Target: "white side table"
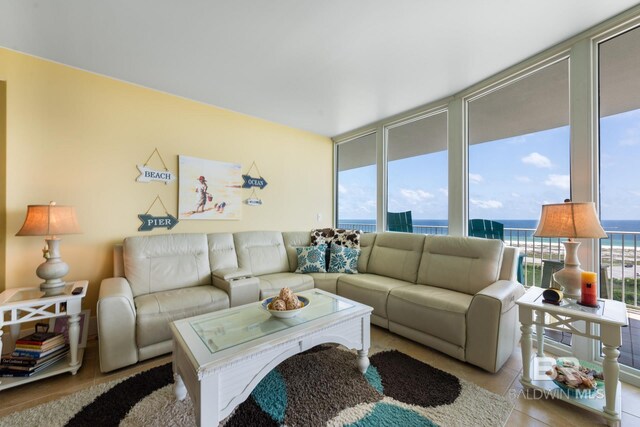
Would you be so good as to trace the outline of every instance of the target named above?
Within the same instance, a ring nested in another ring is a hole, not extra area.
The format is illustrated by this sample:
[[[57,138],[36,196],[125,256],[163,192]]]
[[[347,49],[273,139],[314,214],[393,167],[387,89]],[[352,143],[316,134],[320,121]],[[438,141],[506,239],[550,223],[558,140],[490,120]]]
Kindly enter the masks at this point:
[[[75,376],[82,363],[84,349],[79,349],[80,328],[79,324],[82,300],[86,295],[89,281],[84,280],[67,283],[62,294],[48,297],[44,297],[44,292],[40,291],[39,287],[27,288],[15,288],[6,290],[0,294],[0,356],[2,352],[2,327],[9,324],[13,343],[18,339],[21,323],[36,321],[65,315],[69,317],[69,330],[70,352],[69,356],[55,363],[30,377],[6,377],[0,378],[0,390],[5,389],[69,371]],[[82,288],[82,292],[76,295],[71,294],[74,288]]]
[[[525,388],[542,390],[552,396],[603,416],[610,426],[619,425],[621,418],[621,387],[619,379],[618,349],[621,345],[621,327],[628,325],[626,306],[621,302],[605,299],[598,299],[599,308],[592,308],[579,305],[573,300],[566,300],[559,306],[542,302],[544,288],[531,287],[517,302],[522,333],[523,374],[520,381]],[[543,328],[563,331],[601,341],[603,346],[604,395],[597,393],[591,396],[569,396],[544,375],[544,370],[550,368],[544,361],[544,341]],[[536,325],[538,352],[532,356],[532,325]]]

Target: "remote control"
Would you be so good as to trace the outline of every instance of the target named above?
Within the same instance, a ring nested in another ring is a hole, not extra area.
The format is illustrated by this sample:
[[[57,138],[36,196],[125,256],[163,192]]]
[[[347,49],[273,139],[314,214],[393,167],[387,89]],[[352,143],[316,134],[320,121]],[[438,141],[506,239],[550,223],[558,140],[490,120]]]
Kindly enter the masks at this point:
[[[82,287],[77,287],[73,289],[72,294],[75,295],[81,294],[83,289]]]

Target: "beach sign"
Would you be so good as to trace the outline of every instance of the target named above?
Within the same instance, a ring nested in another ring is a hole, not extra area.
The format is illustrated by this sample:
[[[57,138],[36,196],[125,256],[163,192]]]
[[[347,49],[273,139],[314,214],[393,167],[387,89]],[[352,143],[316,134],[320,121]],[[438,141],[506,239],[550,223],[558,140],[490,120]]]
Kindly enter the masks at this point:
[[[174,174],[167,170],[156,170],[146,166],[147,165],[136,165],[140,173],[140,174],[136,179],[137,182],[148,183],[152,181],[156,181],[163,182],[167,185],[172,181],[176,179]]]

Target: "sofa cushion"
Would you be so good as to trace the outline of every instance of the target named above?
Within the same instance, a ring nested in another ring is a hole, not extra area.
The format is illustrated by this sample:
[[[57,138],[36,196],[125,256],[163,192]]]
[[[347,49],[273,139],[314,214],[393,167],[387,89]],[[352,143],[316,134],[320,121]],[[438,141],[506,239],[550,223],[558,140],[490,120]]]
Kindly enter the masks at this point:
[[[357,275],[343,275],[338,278],[337,285],[337,294],[370,306],[374,309],[372,313],[387,319],[387,300],[389,293],[392,289],[404,286],[413,286],[407,282],[382,276],[370,274],[359,274]]]
[[[322,273],[326,272],[325,257],[326,245],[319,245],[317,246],[296,247],[297,257],[297,267],[294,273]]]
[[[314,283],[314,287],[337,295],[337,290],[336,290],[338,278],[344,274],[342,273],[308,273],[313,279]]]
[[[295,293],[314,288],[313,278],[309,275],[286,272],[284,273],[278,273],[263,275],[258,277],[260,290],[260,299],[263,299],[272,296],[278,295],[282,288],[287,287],[291,289]]]
[[[491,239],[428,235],[425,240],[417,281],[418,283],[461,292],[472,295],[498,280],[503,254],[504,244],[501,240]]]
[[[232,233],[212,233],[207,235],[210,267],[212,271],[224,269],[237,269],[238,265],[234,242],[233,235]]]
[[[134,298],[137,313],[136,320],[136,339],[138,347],[143,347],[171,339],[169,323],[173,321],[230,307],[229,306],[229,298],[225,292],[212,286],[198,286],[142,295]]]
[[[367,272],[379,275],[415,283],[416,279],[425,236],[419,234],[397,233],[388,232],[378,234],[373,245],[367,266]]]
[[[420,285],[415,285],[392,289],[389,296],[387,308],[388,318],[391,321],[439,338],[464,348],[466,340],[466,314],[473,298],[471,295],[436,287]]]
[[[285,246],[289,263],[289,271],[294,272],[297,268],[297,253],[296,249],[299,247],[304,247],[311,246],[310,241],[310,236],[309,232],[305,231],[291,231],[289,232],[282,232],[283,239]]]
[[[330,260],[328,272],[333,273],[357,274],[358,272],[357,267],[360,250],[359,249],[332,245],[330,251]]]
[[[289,271],[289,264],[283,240],[282,233],[277,231],[249,231],[234,233],[234,244],[235,244],[239,267],[249,270],[255,276]]]
[[[361,252],[358,261],[358,273],[367,273],[367,266],[372,249],[375,242],[376,237],[376,233],[362,233],[360,240],[360,248]]]
[[[141,295],[194,286],[211,284],[210,269],[206,234],[167,234],[165,235],[141,236],[129,237],[124,239],[123,250],[125,276],[131,285],[133,296]]]

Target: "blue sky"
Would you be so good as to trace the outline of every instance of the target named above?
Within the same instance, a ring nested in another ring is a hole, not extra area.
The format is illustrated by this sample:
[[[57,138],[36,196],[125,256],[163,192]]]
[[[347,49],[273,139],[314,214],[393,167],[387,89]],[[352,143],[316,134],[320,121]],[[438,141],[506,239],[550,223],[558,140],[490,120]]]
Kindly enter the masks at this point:
[[[546,203],[559,203],[569,196],[569,126],[563,127],[471,146],[469,153],[469,215],[473,218],[512,219],[538,219],[541,206]],[[603,219],[640,219],[640,186],[635,168],[640,166],[640,109],[603,118],[601,122],[601,210]],[[443,151],[426,155],[390,162],[388,166],[389,211],[411,210],[415,219],[447,219],[447,153]],[[376,219],[376,171],[374,165],[340,173],[338,186],[339,198],[339,219]]]

